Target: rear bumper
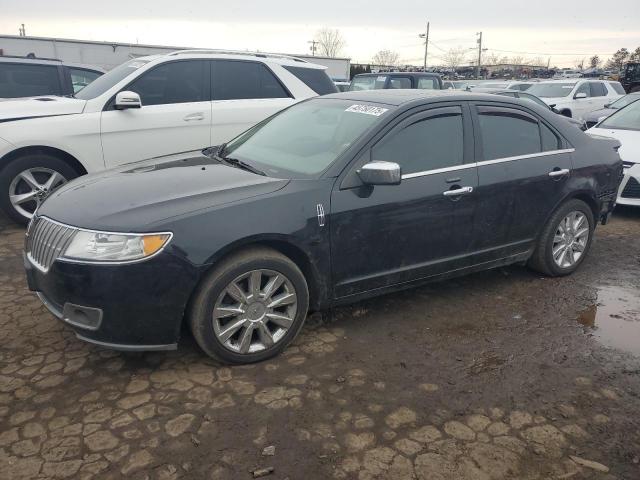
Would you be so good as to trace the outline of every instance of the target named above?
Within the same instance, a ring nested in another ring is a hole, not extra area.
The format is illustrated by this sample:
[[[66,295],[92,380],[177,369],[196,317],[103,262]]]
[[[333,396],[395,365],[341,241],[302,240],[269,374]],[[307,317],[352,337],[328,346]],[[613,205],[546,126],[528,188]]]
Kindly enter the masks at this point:
[[[110,266],[55,262],[46,274],[31,265],[25,254],[24,263],[29,289],[34,291],[50,312],[73,330],[79,339],[107,348],[128,351],[169,350],[176,348],[186,305],[198,279],[195,270],[190,264],[169,254],[164,253],[148,261],[135,264]]]

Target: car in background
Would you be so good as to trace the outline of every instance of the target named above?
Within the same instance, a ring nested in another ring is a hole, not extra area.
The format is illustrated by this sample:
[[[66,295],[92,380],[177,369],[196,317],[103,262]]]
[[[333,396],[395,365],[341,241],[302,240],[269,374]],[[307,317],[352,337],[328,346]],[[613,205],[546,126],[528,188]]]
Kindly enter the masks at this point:
[[[27,230],[24,261],[28,284],[50,311],[83,340],[105,347],[128,350],[175,350],[183,325],[188,325],[202,351],[221,362],[244,364],[266,360],[283,351],[300,331],[309,310],[320,310],[432,281],[512,264],[524,264],[554,278],[572,274],[587,257],[597,223],[606,223],[613,208],[622,170],[615,140],[590,138],[555,115],[522,101],[472,93],[413,89],[339,93],[310,99],[278,113],[219,148],[155,159],[77,179],[53,193],[43,204]]]
[[[640,102],[636,101],[616,111],[586,132],[591,135],[600,137],[604,136],[618,140],[621,144],[619,152],[623,162],[624,176],[621,182],[617,199],[617,203],[623,205],[640,206]]]
[[[537,104],[547,110],[550,110],[557,114],[558,112],[548,105],[542,100],[535,96],[527,92],[506,89],[502,90],[496,90],[489,88],[475,88],[471,90],[478,93],[487,93],[505,96],[513,98],[519,98],[530,101]],[[567,121],[583,131],[586,130],[586,123],[573,118],[563,116]]]
[[[476,86],[476,81],[472,80],[444,80],[443,83],[443,89],[466,90]]]
[[[334,81],[334,83],[336,87],[339,92],[343,92],[348,91],[351,83],[348,81]]]
[[[620,77],[620,81],[626,92],[631,93],[640,91],[640,61],[626,63]]]
[[[640,91],[638,92],[628,94],[609,104],[605,104],[604,108],[590,113],[585,116],[585,121],[587,128],[590,128],[597,124],[603,117],[607,117],[617,110],[626,106],[640,99]]]
[[[516,81],[490,81],[486,82],[478,83],[477,87],[488,89],[508,89],[513,90],[524,91],[528,90],[530,86],[534,84],[534,82]]]
[[[68,63],[53,59],[43,59],[27,57],[0,56],[0,98],[12,98],[31,97],[48,95],[65,96],[72,96],[97,78],[104,74],[104,70],[99,67]]]
[[[613,102],[622,96],[624,92],[619,82],[596,80],[568,79],[564,80],[552,80],[539,82],[532,85],[527,91],[539,98],[565,116],[574,118],[583,121],[585,115],[595,110],[603,108],[605,104]]]
[[[80,175],[177,151],[191,151],[226,142],[257,123],[300,100],[338,91],[323,67],[292,57],[262,53],[232,52],[200,50],[184,50],[165,54],[136,58],[116,67],[76,93],[74,98],[49,96],[0,102],[0,207],[15,221],[26,223],[45,197],[62,184]]]
[[[443,88],[442,78],[439,74],[423,72],[386,72],[377,74],[371,73],[363,74],[359,74],[353,77],[350,86],[349,91],[355,91],[385,89],[418,89],[439,90]]]

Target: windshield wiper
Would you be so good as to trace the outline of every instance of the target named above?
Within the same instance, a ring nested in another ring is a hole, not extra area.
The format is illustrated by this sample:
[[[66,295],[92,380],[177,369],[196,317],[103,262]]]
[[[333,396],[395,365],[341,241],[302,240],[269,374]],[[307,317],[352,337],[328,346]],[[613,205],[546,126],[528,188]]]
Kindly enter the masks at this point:
[[[214,158],[218,159],[220,162],[236,168],[240,168],[248,171],[258,175],[267,176],[267,174],[261,170],[241,160],[235,158],[227,157],[223,157],[215,153]]]

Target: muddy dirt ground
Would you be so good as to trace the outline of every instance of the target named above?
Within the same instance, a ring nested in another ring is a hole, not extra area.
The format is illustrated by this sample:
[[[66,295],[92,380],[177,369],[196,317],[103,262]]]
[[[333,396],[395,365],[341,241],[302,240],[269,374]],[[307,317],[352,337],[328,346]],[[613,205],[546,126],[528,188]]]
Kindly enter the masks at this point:
[[[186,333],[176,353],[123,354],[83,344],[51,315],[27,289],[21,265],[22,229],[9,225],[0,228],[0,478],[248,479],[265,472],[267,479],[377,478],[435,480],[540,479],[640,479],[640,210],[620,210],[609,225],[598,228],[592,251],[580,270],[570,278],[548,279],[519,267],[496,270],[379,298],[311,317],[296,343],[277,359],[247,367],[222,367],[205,357]]]

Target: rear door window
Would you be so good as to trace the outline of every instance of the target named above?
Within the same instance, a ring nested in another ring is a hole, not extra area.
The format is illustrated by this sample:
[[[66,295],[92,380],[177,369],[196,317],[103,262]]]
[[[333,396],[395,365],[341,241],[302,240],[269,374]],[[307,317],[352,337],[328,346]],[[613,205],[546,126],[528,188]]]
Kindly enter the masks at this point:
[[[263,63],[249,61],[215,60],[212,63],[212,92],[214,100],[260,99],[277,98],[289,98],[290,95],[271,71]]]
[[[606,96],[607,94],[607,90],[605,86],[602,82],[590,82],[590,87],[591,97],[595,97]]]
[[[46,95],[62,95],[63,92],[60,80],[58,67],[54,65],[41,65],[13,63],[3,63],[0,63],[0,98],[13,98]]]
[[[480,128],[484,160],[492,160],[531,154],[541,152],[541,138],[538,119],[520,110],[512,108],[478,106],[478,121]]]
[[[440,109],[435,109],[426,115],[419,115],[412,124],[410,120],[407,125],[400,129],[391,132],[372,148],[371,160],[396,162],[401,166],[403,175],[459,165],[463,164],[463,119],[460,107],[447,107]]]
[[[335,85],[331,80],[323,69],[286,66],[283,67],[319,95],[323,95],[337,92],[337,89]]]

